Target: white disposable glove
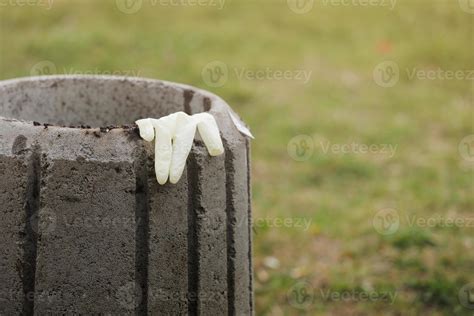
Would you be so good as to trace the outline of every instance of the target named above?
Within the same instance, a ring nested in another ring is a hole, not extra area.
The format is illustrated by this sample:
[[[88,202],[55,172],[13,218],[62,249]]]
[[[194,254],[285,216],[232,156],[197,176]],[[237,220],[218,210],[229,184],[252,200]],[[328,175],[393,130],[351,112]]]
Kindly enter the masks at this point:
[[[155,171],[158,183],[162,185],[166,183],[169,177],[170,182],[174,184],[178,182],[184,170],[186,164],[186,160],[191,150],[195,134],[197,128],[211,156],[216,156],[224,153],[224,149],[217,124],[213,116],[207,113],[201,113],[190,116],[183,112],[178,112],[159,119],[143,119],[136,121],[140,131],[140,136],[146,141],[151,142],[155,138]]]

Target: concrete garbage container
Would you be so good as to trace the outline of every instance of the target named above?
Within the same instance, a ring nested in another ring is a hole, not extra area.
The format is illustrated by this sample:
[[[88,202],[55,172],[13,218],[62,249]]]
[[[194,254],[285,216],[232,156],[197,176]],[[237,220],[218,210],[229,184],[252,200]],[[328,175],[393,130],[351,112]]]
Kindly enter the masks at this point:
[[[3,238],[0,244],[0,314],[87,314],[132,315],[248,315],[253,313],[252,286],[249,175],[249,140],[237,130],[228,113],[228,105],[215,95],[189,86],[147,79],[93,76],[47,76],[0,82],[0,228]],[[155,179],[153,165],[153,145],[142,140],[133,121],[147,117],[159,118],[177,111],[184,111],[189,114],[207,111],[216,117],[225,147],[225,155],[211,158],[199,137],[195,141],[182,178],[177,184],[160,186]]]

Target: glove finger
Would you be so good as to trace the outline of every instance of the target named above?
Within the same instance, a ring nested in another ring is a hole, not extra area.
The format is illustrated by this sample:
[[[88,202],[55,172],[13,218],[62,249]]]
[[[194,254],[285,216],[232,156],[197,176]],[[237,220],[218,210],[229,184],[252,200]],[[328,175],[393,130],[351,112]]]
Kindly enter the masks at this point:
[[[152,124],[152,120],[150,119],[140,119],[142,120],[137,120],[135,123],[137,124],[139,129],[140,135],[144,140],[150,142],[154,139],[155,135],[155,131]]]
[[[177,128],[178,133],[175,135],[173,143],[173,150],[171,162],[170,173],[170,182],[174,184],[178,182],[182,175],[185,167],[187,158],[191,150],[195,134],[196,128],[196,123],[191,123],[178,130]]]
[[[196,114],[196,118],[198,122],[197,124],[200,135],[204,142],[211,156],[216,156],[220,155],[224,153],[224,149],[219,130],[218,126],[214,118],[211,114],[205,113]]]
[[[172,145],[171,141],[172,137],[167,128],[165,128],[160,124],[156,124],[155,128],[156,132],[155,141],[155,170],[156,176],[158,183],[162,185],[166,183],[169,175],[171,161],[172,155]]]

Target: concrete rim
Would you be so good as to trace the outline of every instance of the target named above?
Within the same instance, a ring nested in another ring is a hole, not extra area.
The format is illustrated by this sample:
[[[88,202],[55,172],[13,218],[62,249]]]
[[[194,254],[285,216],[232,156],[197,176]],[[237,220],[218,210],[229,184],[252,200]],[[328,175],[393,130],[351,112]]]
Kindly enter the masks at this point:
[[[208,113],[215,114],[216,120],[221,120],[224,116],[229,117],[229,111],[235,114],[227,103],[220,97],[208,91],[189,85],[162,80],[149,78],[120,76],[98,75],[48,75],[44,76],[23,77],[5,80],[0,80],[0,95],[3,88],[10,88],[25,82],[44,82],[60,80],[65,80],[69,81],[78,80],[88,81],[92,82],[97,81],[114,81],[118,82],[122,81],[127,82],[143,84],[159,84],[166,88],[172,88],[179,89],[184,91],[189,90],[200,96],[209,98],[211,102],[211,107]],[[47,122],[41,122],[41,125],[34,125],[34,121],[20,119],[13,117],[7,117],[0,113],[0,122],[20,124],[25,127],[35,127],[42,128],[46,126],[57,129],[78,130],[83,130],[86,128],[76,127],[67,127],[61,126]],[[130,126],[136,129],[135,122],[130,122],[128,127],[120,126],[114,126],[113,130],[120,131],[130,130]],[[104,127],[93,127],[85,129],[96,130]]]

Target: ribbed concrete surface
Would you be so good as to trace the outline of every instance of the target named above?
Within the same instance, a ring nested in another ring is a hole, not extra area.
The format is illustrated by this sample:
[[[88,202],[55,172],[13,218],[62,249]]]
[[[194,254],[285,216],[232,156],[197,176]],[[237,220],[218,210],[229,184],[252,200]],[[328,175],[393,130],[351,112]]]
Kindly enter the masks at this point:
[[[129,315],[249,315],[253,313],[252,286],[248,140],[237,131],[227,114],[227,105],[215,95],[187,86],[152,80],[105,77],[67,77],[55,76],[0,82],[0,190],[0,230],[4,236],[0,246],[0,315],[20,314],[33,315],[70,313],[79,314],[99,313]],[[142,141],[131,123],[140,118],[163,116],[178,111],[185,111],[190,114],[208,111],[216,117],[226,148],[225,155],[211,158],[199,138],[195,142],[183,176],[177,185],[157,185],[153,168],[153,145]]]

